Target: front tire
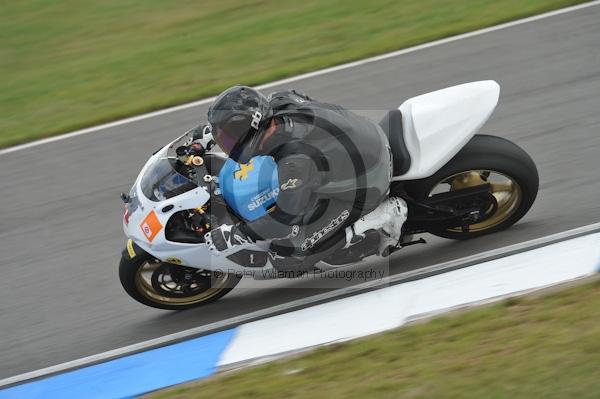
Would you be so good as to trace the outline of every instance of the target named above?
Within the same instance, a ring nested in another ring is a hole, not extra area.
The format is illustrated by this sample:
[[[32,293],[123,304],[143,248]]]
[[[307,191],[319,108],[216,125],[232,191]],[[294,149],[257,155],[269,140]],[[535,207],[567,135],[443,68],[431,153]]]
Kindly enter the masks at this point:
[[[119,275],[122,286],[132,298],[141,303],[151,307],[168,310],[183,310],[202,306],[216,301],[231,291],[242,278],[232,274],[214,272],[161,262],[148,255],[139,255],[132,259],[123,254],[119,267]]]
[[[471,225],[466,232],[463,228],[439,229],[430,229],[430,233],[441,237],[453,239],[468,239],[504,230],[519,221],[530,209],[536,198],[539,185],[539,177],[535,164],[529,155],[517,145],[507,139],[488,135],[475,135],[459,153],[431,177],[408,183],[405,188],[408,194],[417,201],[426,199],[435,193],[473,187],[484,184],[490,184],[492,194],[496,199],[498,206],[492,209],[485,219]]]

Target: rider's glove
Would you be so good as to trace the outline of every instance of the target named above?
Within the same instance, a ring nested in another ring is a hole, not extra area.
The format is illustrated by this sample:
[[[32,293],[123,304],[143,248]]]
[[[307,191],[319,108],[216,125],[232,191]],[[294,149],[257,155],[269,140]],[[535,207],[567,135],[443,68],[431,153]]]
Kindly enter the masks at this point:
[[[245,244],[254,242],[236,225],[223,225],[215,229],[205,235],[205,241],[211,251],[220,252],[241,244]]]
[[[209,123],[205,125],[201,125],[194,128],[189,131],[192,135],[192,145],[200,145],[207,150],[210,150],[215,144],[212,134],[212,129]]]

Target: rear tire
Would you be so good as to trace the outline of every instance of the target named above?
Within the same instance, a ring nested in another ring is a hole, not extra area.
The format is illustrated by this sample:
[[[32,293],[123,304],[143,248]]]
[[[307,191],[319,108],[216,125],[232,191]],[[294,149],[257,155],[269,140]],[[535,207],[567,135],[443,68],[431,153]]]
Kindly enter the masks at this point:
[[[417,201],[425,199],[439,186],[449,184],[452,190],[455,186],[468,187],[488,183],[487,179],[492,173],[504,177],[511,183],[503,185],[508,200],[513,201],[505,206],[501,206],[485,220],[471,226],[469,231],[463,231],[459,228],[455,229],[430,230],[431,234],[450,239],[468,239],[504,230],[519,221],[530,209],[536,198],[539,185],[539,178],[537,169],[531,157],[521,148],[507,139],[488,135],[475,135],[461,151],[436,173],[430,177],[408,183],[405,187],[408,194]],[[494,196],[499,196],[500,192],[496,192]]]
[[[233,274],[222,273],[218,275],[214,272],[190,268],[183,266],[167,264],[154,259],[150,256],[139,255],[132,259],[124,255],[121,259],[119,267],[119,275],[121,283],[126,292],[135,300],[145,305],[156,308],[170,310],[183,310],[202,306],[216,301],[231,291],[242,278]],[[197,277],[198,284],[193,285],[188,290],[189,295],[184,291],[177,292],[177,284],[172,280],[174,276],[169,270],[185,274],[186,271],[193,276],[197,273],[204,273]],[[174,288],[172,292],[168,292],[169,284]],[[150,274],[151,278],[146,277]]]

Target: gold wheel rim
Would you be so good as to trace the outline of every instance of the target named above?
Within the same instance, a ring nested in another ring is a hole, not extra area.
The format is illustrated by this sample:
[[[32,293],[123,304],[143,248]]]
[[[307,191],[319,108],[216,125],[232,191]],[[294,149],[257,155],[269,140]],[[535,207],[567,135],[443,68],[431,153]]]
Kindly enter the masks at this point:
[[[515,180],[505,174],[491,170],[471,170],[458,173],[448,177],[436,184],[433,190],[429,193],[429,197],[444,191],[438,191],[436,190],[443,185],[449,185],[449,189],[445,191],[451,191],[477,186],[490,183],[491,193],[496,199],[498,206],[494,213],[481,222],[469,225],[469,232],[481,232],[492,228],[502,223],[511,217],[520,206],[523,197],[521,188]],[[452,228],[446,230],[453,232],[462,232],[462,228]]]
[[[152,273],[163,263],[159,261],[153,263],[146,261],[137,270],[135,278],[135,283],[138,290],[142,295],[154,302],[165,305],[186,306],[200,303],[208,300],[216,295],[226,288],[231,276],[226,273],[220,273],[217,277],[212,280],[211,287],[194,295],[186,297],[169,297],[161,294],[152,286],[151,279]]]

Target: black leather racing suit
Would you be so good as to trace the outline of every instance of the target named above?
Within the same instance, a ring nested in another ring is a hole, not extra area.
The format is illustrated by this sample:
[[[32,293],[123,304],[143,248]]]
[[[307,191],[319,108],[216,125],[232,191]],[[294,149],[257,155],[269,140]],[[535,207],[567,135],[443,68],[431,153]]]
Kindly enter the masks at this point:
[[[391,154],[386,136],[378,125],[339,106],[315,101],[294,91],[272,93],[269,98],[274,111],[276,133],[260,146],[246,149],[240,158],[241,163],[247,162],[254,155],[271,155],[277,163],[279,179],[279,191],[276,204],[268,214],[254,221],[242,223],[240,229],[255,240],[273,239],[271,248],[277,255],[273,263],[280,270],[295,270],[312,267],[318,260],[324,259],[345,243],[345,228],[362,216],[375,209],[388,193],[391,177]]]

